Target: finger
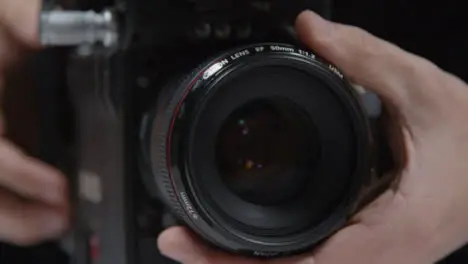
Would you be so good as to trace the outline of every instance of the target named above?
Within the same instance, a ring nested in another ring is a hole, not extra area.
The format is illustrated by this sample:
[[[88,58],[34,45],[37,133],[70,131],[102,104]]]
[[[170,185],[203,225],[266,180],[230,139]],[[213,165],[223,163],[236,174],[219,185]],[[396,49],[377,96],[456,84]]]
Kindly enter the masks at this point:
[[[375,92],[385,101],[395,106],[404,112],[413,109],[415,104],[420,108],[433,103],[434,99],[439,99],[443,93],[444,86],[439,83],[448,76],[432,63],[422,58],[404,51],[396,46],[373,36],[365,31],[355,27],[332,23],[323,19],[311,11],[305,11],[298,16],[296,24],[297,33],[304,43],[338,67],[355,82]]]
[[[39,18],[42,0],[0,0],[0,24],[3,24],[7,30],[15,35],[22,42],[30,46],[38,46],[38,38]]]
[[[63,208],[56,208],[36,203],[27,202],[24,200],[14,196],[12,193],[0,188],[0,240],[23,246],[29,246],[48,239],[54,239],[67,229],[67,211]]]
[[[162,254],[169,258],[184,264],[209,264],[213,263],[234,264],[260,264],[260,261],[243,258],[236,256],[232,256],[218,251],[212,250],[196,239],[185,228],[179,227],[175,227],[167,230],[162,233],[158,240],[158,245]]]
[[[167,230],[162,233],[158,240],[158,245],[161,253],[169,258],[184,264],[213,264],[217,263],[230,264],[307,264],[314,264],[312,257],[306,256],[300,256],[289,258],[270,260],[263,260],[232,255],[208,247],[203,243],[197,239],[186,229],[182,227],[175,227]]]
[[[63,206],[67,200],[67,186],[66,181],[61,173],[41,162],[28,157],[10,143],[4,140],[0,142],[0,185],[27,198],[35,200],[39,200],[49,204]]]

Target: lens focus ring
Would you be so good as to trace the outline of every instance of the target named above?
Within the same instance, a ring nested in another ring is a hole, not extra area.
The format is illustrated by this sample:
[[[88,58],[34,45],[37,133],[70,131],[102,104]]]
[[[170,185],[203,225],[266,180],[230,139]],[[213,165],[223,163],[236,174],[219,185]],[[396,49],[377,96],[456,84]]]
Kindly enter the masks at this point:
[[[370,132],[366,115],[357,95],[339,70],[318,58],[312,53],[288,45],[267,43],[240,48],[223,54],[203,64],[181,81],[170,85],[163,90],[154,109],[147,117],[149,121],[143,143],[150,172],[145,180],[177,214],[189,226],[206,240],[223,249],[242,254],[267,257],[287,255],[303,251],[315,245],[330,235],[344,224],[352,213],[353,205],[370,170]],[[262,193],[264,197],[251,197],[256,193]],[[262,186],[261,181],[272,183]],[[245,111],[237,117],[238,111]],[[284,151],[292,153],[285,156]]]

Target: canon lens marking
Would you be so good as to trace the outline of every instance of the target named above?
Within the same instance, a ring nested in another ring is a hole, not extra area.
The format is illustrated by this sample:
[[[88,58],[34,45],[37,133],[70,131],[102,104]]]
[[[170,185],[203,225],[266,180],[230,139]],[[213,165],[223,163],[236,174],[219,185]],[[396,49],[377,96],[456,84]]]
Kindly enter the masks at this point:
[[[253,254],[254,256],[263,257],[270,257],[268,258],[274,257],[280,255],[280,253],[276,252],[266,252],[258,251],[254,251]]]
[[[308,57],[312,59],[316,59],[316,55],[307,51],[301,50],[299,48],[298,53],[304,56]]]
[[[334,66],[330,64],[329,67],[330,70],[338,76],[343,79],[344,77],[344,75]]]
[[[229,63],[227,59],[225,59],[221,61],[217,63],[216,63],[207,69],[203,75],[203,79],[206,80],[208,79],[220,70],[227,64]]]
[[[294,49],[289,47],[275,46],[270,46],[270,49],[273,51],[279,51],[290,52],[294,52]]]
[[[191,204],[186,193],[185,192],[181,192],[180,194],[185,206],[185,208],[187,212],[194,220],[198,220],[199,217],[198,214]]]
[[[236,53],[232,55],[231,56],[231,60],[233,60],[233,61],[245,56],[250,55],[250,51],[247,49]]]

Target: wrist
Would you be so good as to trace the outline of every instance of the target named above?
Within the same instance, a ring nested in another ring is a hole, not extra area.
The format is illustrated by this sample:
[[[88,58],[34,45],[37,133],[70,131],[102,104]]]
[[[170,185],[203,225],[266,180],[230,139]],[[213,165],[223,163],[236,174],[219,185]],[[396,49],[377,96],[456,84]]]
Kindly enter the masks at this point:
[[[386,219],[386,224],[375,228],[375,235],[380,243],[379,251],[381,252],[378,263],[386,264],[395,263],[428,264],[435,263],[455,250],[463,242],[459,242],[462,238],[458,229],[452,227],[452,229],[444,228],[441,224],[440,217],[435,217],[430,210],[426,210],[421,206],[416,206],[400,195],[396,195],[393,200],[390,206],[391,210],[386,210],[385,215],[378,216]]]
[[[427,244],[427,251],[434,263],[441,260],[468,243],[468,221],[451,219],[442,221],[433,229]]]
[[[448,210],[452,213],[443,210],[439,210],[440,208],[453,209],[453,206],[442,206],[441,204],[433,203],[429,206],[408,202],[405,207],[405,213],[400,215],[399,221],[403,227],[405,239],[399,242],[407,248],[406,254],[414,256],[413,261],[403,263],[428,264],[437,262],[449,255],[464,245],[468,242],[468,214],[460,211]],[[398,219],[398,213],[394,216]]]

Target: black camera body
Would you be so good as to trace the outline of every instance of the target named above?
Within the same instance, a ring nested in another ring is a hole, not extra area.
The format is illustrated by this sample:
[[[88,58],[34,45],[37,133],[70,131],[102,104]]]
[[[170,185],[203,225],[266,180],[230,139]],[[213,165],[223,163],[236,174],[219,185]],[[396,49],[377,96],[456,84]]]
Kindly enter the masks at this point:
[[[302,46],[295,36],[293,28],[296,16],[303,10],[311,9],[329,18],[333,6],[329,0],[288,1],[132,0],[74,1],[55,2],[67,10],[110,10],[115,17],[118,40],[112,47],[84,45],[77,48],[53,48],[47,53],[61,67],[54,88],[44,100],[44,143],[56,142],[44,158],[70,173],[75,212],[72,256],[76,264],[103,263],[121,264],[172,263],[157,252],[156,240],[159,232],[172,225],[186,225],[212,246],[235,253],[255,257],[280,257],[302,252],[320,243],[343,225],[353,213],[387,187],[392,178],[383,177],[388,167],[387,150],[379,130],[380,104],[375,96],[351,85],[339,70]],[[294,184],[285,180],[285,176],[294,179]],[[66,119],[68,127],[59,126]]]

